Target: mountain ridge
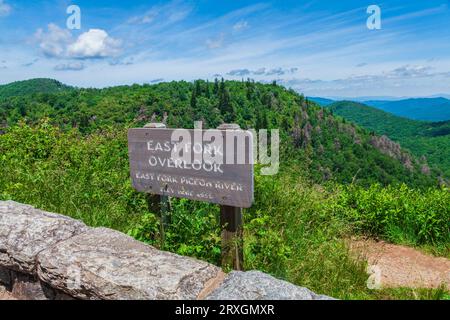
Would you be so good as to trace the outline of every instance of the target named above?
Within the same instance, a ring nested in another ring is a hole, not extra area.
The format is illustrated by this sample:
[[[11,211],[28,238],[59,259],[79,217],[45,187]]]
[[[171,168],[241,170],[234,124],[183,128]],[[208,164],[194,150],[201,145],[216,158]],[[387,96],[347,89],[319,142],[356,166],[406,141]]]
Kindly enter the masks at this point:
[[[415,156],[420,158],[425,156],[431,164],[435,165],[445,172],[446,176],[450,176],[450,121],[432,122],[414,120],[397,116],[392,114],[364,104],[351,101],[339,101],[328,106],[334,113],[344,118],[378,134],[387,136],[398,142],[404,147],[412,152]]]
[[[148,122],[166,122],[169,128],[192,128],[194,121],[202,120],[205,128],[216,128],[222,123],[236,122],[244,129],[279,129],[282,139],[281,152],[285,161],[298,163],[313,181],[321,182],[333,180],[343,183],[357,182],[366,186],[376,182],[387,184],[407,183],[411,185],[431,186],[438,183],[436,170],[423,171],[424,161],[415,158],[395,143],[385,138],[373,135],[367,130],[334,117],[329,110],[317,106],[302,95],[275,84],[264,84],[251,81],[221,81],[217,80],[213,83],[202,80],[191,82],[182,81],[166,83],[111,87],[103,89],[88,89],[64,87],[51,93],[30,95],[28,91],[20,97],[8,97],[0,99],[0,115],[4,121],[3,127],[15,126],[21,119],[31,124],[37,124],[47,117],[49,123],[68,131],[75,128],[84,134],[89,134],[106,127],[117,126],[123,127],[142,126]],[[40,81],[48,82],[48,80],[31,80],[37,88]],[[20,83],[19,87],[23,88],[25,83]]]
[[[6,98],[15,96],[19,96],[32,94],[39,93],[43,94],[48,93],[53,93],[68,89],[74,88],[73,87],[66,85],[59,81],[54,79],[44,78],[36,78],[33,79],[18,81],[6,84],[0,85],[0,98]]]
[[[351,101],[361,103],[395,115],[415,120],[429,121],[434,122],[445,121],[450,120],[450,96],[447,97],[441,96],[436,97],[414,98],[402,98],[384,99],[381,97],[373,97],[370,100],[369,97],[349,98],[342,98],[336,99],[316,97],[307,97],[312,101],[320,105],[325,107],[335,102],[344,101]]]

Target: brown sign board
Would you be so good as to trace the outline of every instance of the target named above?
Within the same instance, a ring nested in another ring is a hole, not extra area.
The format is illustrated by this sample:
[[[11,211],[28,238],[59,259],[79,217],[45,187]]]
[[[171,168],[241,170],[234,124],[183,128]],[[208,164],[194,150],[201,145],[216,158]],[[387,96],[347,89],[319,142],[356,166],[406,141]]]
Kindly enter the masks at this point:
[[[251,132],[240,130],[199,130],[152,128],[137,128],[128,130],[128,147],[132,185],[137,191],[168,196],[202,201],[236,207],[247,208],[252,205],[254,189],[253,174],[253,137]]]

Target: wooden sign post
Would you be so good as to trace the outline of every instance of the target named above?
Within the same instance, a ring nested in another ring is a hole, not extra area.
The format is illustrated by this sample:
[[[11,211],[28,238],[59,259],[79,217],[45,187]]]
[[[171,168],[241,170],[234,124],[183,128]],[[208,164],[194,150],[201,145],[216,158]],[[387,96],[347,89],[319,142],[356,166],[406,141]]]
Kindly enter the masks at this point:
[[[222,266],[232,266],[233,270],[243,271],[243,225],[242,208],[230,206],[221,205],[220,210],[220,224],[222,229],[221,234],[221,252],[222,258],[221,260]],[[220,130],[239,130],[240,126],[236,124],[223,124],[217,128]]]
[[[165,240],[165,232],[170,222],[170,218],[168,214],[169,212],[169,200],[167,196],[158,194],[147,193],[147,205],[149,211],[157,214],[159,218],[160,222],[160,227],[161,241],[160,245],[162,250],[164,248]],[[149,123],[143,127],[153,129],[159,128],[166,128],[166,125],[162,123]]]
[[[128,133],[129,156],[132,185],[138,191],[153,194],[149,198],[149,205],[154,206],[152,210],[161,209],[161,198],[157,196],[183,198],[214,203],[221,205],[222,247],[222,263],[237,270],[241,270],[243,265],[242,242],[242,208],[247,208],[251,206],[253,201],[254,186],[253,177],[253,137],[251,131],[243,131],[236,125],[222,125],[218,129],[208,130],[167,129],[163,124],[150,124],[143,128],[130,129]],[[167,221],[167,216],[162,212],[161,221]]]

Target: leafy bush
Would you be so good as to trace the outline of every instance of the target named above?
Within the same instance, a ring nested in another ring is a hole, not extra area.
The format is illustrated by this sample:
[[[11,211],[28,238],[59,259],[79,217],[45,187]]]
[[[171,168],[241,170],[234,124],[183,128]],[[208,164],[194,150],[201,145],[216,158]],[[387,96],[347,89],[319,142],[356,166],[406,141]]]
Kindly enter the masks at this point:
[[[449,200],[448,189],[419,191],[404,186],[399,189],[394,187],[384,188],[376,185],[366,189],[359,187],[343,188],[332,184],[326,188],[311,183],[302,173],[304,166],[294,160],[282,163],[281,172],[275,176],[260,176],[256,167],[254,207],[244,211],[244,259],[246,269],[258,269],[322,293],[341,298],[374,298],[378,294],[365,288],[367,277],[364,263],[352,260],[344,240],[355,231],[386,237],[392,241],[403,241],[396,230],[403,230],[401,234],[417,240],[418,244],[424,243],[448,245]],[[148,212],[146,196],[133,190],[130,183],[125,129],[110,128],[83,136],[77,129],[62,132],[44,120],[39,125],[31,127],[23,123],[8,129],[7,133],[0,136],[0,200],[11,199],[36,206],[42,209],[68,215],[81,220],[91,226],[105,226],[125,232],[139,240],[176,253],[192,256],[217,264],[220,258],[220,230],[218,220],[219,208],[215,205],[179,199],[171,199],[170,222],[162,234],[159,217],[156,212]]]
[[[422,190],[412,189],[404,185],[398,187],[390,186],[384,188],[376,184],[367,189],[354,186],[346,187],[340,194],[336,207],[337,213],[352,223],[356,231],[362,233],[383,238],[395,243],[403,243],[417,245],[429,244],[447,247],[450,242],[450,191],[446,188]]]
[[[210,262],[216,264],[220,264],[221,243],[219,221],[219,207],[205,203],[189,201],[185,199],[171,199],[170,204],[170,211],[166,212],[169,222],[165,229],[161,229],[161,220],[157,213],[147,213],[142,215],[138,223],[130,228],[128,234],[139,240],[150,244],[165,250],[177,253],[181,255],[193,256]]]
[[[346,227],[345,222],[330,214],[329,209],[334,202],[335,195],[316,185],[311,184],[303,178],[293,174],[299,170],[294,166],[286,166],[290,168],[282,172],[276,177],[256,176],[256,199],[254,207],[245,212],[245,269],[258,269],[307,287],[319,292],[342,298],[359,297],[366,294],[365,282],[367,278],[364,264],[351,259],[344,240],[350,229]]]
[[[68,215],[84,221],[91,226],[105,226],[125,231],[130,222],[136,219],[140,213],[144,213],[146,208],[145,197],[132,189],[129,179],[126,139],[126,132],[109,129],[97,134],[82,136],[75,129],[65,133],[43,121],[39,126],[33,128],[24,124],[10,129],[8,133],[0,136],[0,199],[13,199],[20,202],[32,204],[38,207]]]

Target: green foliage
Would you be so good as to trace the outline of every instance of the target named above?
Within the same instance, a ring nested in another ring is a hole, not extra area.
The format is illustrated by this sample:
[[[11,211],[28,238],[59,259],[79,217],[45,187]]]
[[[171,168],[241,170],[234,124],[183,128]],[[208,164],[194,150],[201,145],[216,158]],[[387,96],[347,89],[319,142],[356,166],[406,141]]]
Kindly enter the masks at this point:
[[[217,263],[220,258],[219,207],[214,205],[171,198],[168,223],[162,232],[160,219],[155,212],[148,212],[146,196],[133,190],[130,183],[126,133],[129,126],[140,126],[146,122],[166,120],[170,127],[192,127],[192,120],[204,120],[208,127],[217,127],[228,115],[243,127],[281,128],[281,172],[275,176],[261,176],[256,169],[255,205],[244,212],[244,243],[245,265],[246,269],[259,269],[322,293],[341,298],[401,297],[416,294],[408,290],[375,292],[366,288],[365,264],[351,259],[345,240],[355,232],[368,233],[396,242],[409,242],[414,244],[448,247],[448,228],[450,201],[447,189],[423,189],[419,191],[410,186],[428,186],[435,184],[433,177],[420,174],[417,168],[410,170],[397,160],[382,153],[370,144],[371,135],[367,131],[333,117],[331,112],[312,105],[302,96],[274,85],[263,85],[250,82],[209,82],[198,81],[194,84],[183,82],[103,89],[71,89],[46,96],[4,98],[0,103],[0,114],[4,115],[10,125],[0,137],[0,200],[11,199],[83,220],[90,226],[105,226],[125,232],[142,241],[163,249]],[[446,294],[427,291],[418,293],[420,297],[441,297]],[[394,185],[388,188],[371,184],[375,182]],[[335,182],[355,184],[346,189]],[[409,186],[393,186],[405,181]]]
[[[29,95],[36,94],[40,94],[42,95],[54,93],[71,88],[71,87],[65,85],[58,81],[51,79],[33,79],[31,80],[14,82],[9,84],[4,85],[0,85],[0,97],[8,97]]]
[[[69,215],[75,218],[84,220],[88,224],[94,226],[105,226],[121,230],[140,213],[145,212],[145,198],[132,190],[129,180],[126,137],[126,131],[106,130],[98,134],[82,136],[75,129],[65,133],[43,121],[39,126],[32,128],[24,124],[10,129],[8,133],[0,136],[0,199],[12,199],[24,203],[29,203],[51,211]]]
[[[25,120],[29,124],[35,124],[45,117],[49,117],[49,123],[68,131],[77,128],[83,134],[88,134],[107,127],[119,127],[141,126],[150,121],[165,121],[169,127],[193,128],[194,121],[203,120],[205,128],[215,128],[223,122],[237,122],[243,129],[254,128],[280,129],[282,142],[282,161],[296,160],[305,164],[304,171],[308,172],[310,178],[319,183],[331,180],[342,183],[354,182],[366,186],[378,182],[384,184],[406,183],[411,186],[423,187],[437,185],[437,174],[432,170],[428,175],[421,172],[422,168],[420,164],[413,161],[411,169],[395,158],[381,152],[371,144],[372,136],[365,130],[335,118],[329,110],[317,107],[303,96],[277,85],[265,85],[248,80],[244,82],[218,80],[214,83],[198,80],[193,83],[183,81],[150,85],[123,86],[103,89],[81,89],[69,88],[58,90],[52,93],[27,95],[16,97],[0,96],[0,113],[4,127],[13,126],[21,120]],[[41,80],[45,86],[47,80],[36,79],[29,83],[35,87]],[[19,88],[25,86],[28,82],[20,83]],[[11,84],[12,89],[19,84]]]
[[[295,283],[301,284],[319,292],[342,298],[354,298],[368,294],[364,284],[367,279],[364,264],[350,259],[347,248],[343,239],[347,234],[349,230],[343,220],[329,214],[328,208],[334,200],[334,195],[317,186],[313,185],[293,174],[298,168],[292,167],[275,178],[266,176],[256,176],[256,199],[254,207],[246,211],[244,216],[245,220],[245,266],[247,270],[255,269],[262,270]]]
[[[444,287],[440,287],[435,289],[415,288],[399,288],[383,289],[372,293],[371,298],[381,300],[450,300],[450,295],[448,289]]]
[[[409,149],[416,157],[420,158],[423,165],[429,164],[440,169],[442,175],[446,177],[450,177],[450,121],[435,123],[405,119],[391,114],[359,103],[346,101],[340,101],[332,104],[328,106],[335,114],[340,116],[378,134],[387,136],[400,143],[402,147]]]
[[[425,244],[429,244],[449,250],[450,236],[450,191],[445,188],[440,189],[418,190],[409,188],[405,185],[398,187],[389,186],[384,188],[379,185],[374,185],[367,189],[354,186],[347,187],[341,192],[335,209],[337,214],[343,217],[351,223],[355,231],[372,236],[383,238],[391,242],[419,246]]]
[[[170,209],[167,213],[170,222],[161,233],[161,219],[154,213],[147,213],[141,216],[140,220],[128,230],[128,234],[139,240],[168,251],[174,252],[183,255],[192,256],[218,264],[220,263],[221,246],[219,219],[219,210],[218,206],[199,202],[195,202],[184,199],[171,199],[170,204]]]
[[[448,246],[448,230],[443,229],[443,223],[448,221],[449,196],[442,190],[415,191],[401,187],[400,192],[393,187],[386,189],[376,186],[368,190],[361,188],[342,190],[333,184],[327,189],[311,183],[302,174],[302,164],[293,160],[282,164],[282,171],[277,176],[261,176],[256,169],[255,205],[244,212],[244,243],[245,265],[246,269],[259,269],[322,293],[341,298],[375,298],[378,293],[367,289],[365,284],[367,279],[364,264],[351,259],[344,239],[356,231],[363,231],[374,226],[374,234],[390,235],[384,212],[395,212],[394,222],[406,221],[413,227],[408,229],[408,237],[420,239],[420,243],[441,243]],[[111,227],[127,233],[140,240],[160,248],[185,255],[194,256],[217,264],[220,258],[220,245],[218,216],[219,206],[180,199],[171,199],[168,225],[162,234],[159,217],[153,212],[148,212],[145,196],[133,190],[129,179],[126,138],[126,129],[107,129],[82,136],[76,129],[64,132],[44,120],[38,126],[31,127],[23,123],[8,129],[7,133],[0,136],[0,200],[12,199],[50,211],[62,213],[84,221],[89,225]],[[396,201],[394,195],[405,194]],[[400,237],[391,237],[391,241],[399,241]],[[357,199],[368,199],[360,203]],[[418,213],[417,217],[413,214],[415,209]]]

